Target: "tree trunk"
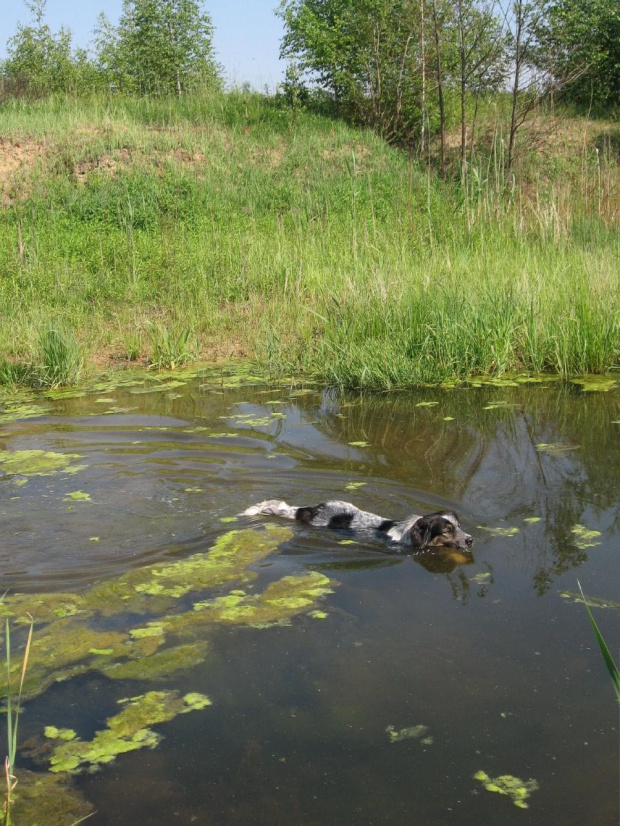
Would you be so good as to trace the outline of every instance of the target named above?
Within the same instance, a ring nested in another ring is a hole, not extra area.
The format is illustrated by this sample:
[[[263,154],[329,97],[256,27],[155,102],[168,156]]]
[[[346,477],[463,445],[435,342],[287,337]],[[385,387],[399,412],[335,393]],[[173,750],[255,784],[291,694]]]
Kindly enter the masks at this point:
[[[515,68],[514,79],[511,96],[511,117],[508,152],[507,165],[508,169],[512,168],[514,156],[514,148],[517,129],[517,112],[520,87],[520,77],[522,66],[522,59],[521,46],[524,18],[523,0],[516,0],[514,7],[515,23]]]
[[[458,14],[459,59],[460,61],[460,99],[461,121],[461,176],[465,178],[467,161],[466,157],[467,147],[466,122],[466,63],[467,57],[465,47],[465,38],[462,0],[458,0],[457,6]]]
[[[420,0],[420,36],[421,58],[421,132],[420,136],[421,152],[423,153],[425,149],[426,137],[426,66],[425,43],[425,9],[424,0]]]
[[[439,29],[436,4],[436,0],[432,0],[432,9],[434,33],[436,52],[436,68],[440,122],[441,160],[441,173],[443,178],[445,178],[446,172],[445,131],[445,109],[443,91],[443,86],[441,56]]]

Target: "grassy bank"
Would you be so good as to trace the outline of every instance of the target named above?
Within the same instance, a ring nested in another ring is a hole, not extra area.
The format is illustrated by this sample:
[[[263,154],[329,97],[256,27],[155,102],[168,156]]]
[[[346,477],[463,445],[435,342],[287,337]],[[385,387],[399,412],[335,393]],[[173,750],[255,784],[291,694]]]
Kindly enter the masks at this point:
[[[445,181],[374,136],[308,113],[297,113],[257,95],[231,94],[183,101],[94,100],[4,104],[2,111],[0,242],[0,351],[11,364],[38,363],[41,343],[53,328],[74,335],[88,366],[151,359],[163,365],[198,356],[248,355],[276,369],[313,373],[329,381],[376,387],[403,386],[508,370],[552,370],[567,374],[602,372],[620,366],[620,181],[617,126],[568,121],[508,180],[500,170],[501,124],[492,129],[488,149],[473,156],[467,185]]]

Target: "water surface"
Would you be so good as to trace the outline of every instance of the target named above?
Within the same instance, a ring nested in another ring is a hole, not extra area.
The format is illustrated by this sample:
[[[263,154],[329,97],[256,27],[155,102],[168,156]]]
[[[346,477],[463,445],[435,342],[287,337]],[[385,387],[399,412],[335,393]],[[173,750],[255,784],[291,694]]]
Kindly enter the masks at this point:
[[[206,693],[214,705],[155,727],[164,738],[155,749],[124,754],[98,772],[76,776],[77,789],[96,809],[92,824],[176,823],[328,826],[342,821],[356,824],[587,823],[593,826],[617,823],[617,703],[582,604],[574,600],[579,579],[612,650],[617,649],[619,586],[620,392],[586,393],[577,387],[548,384],[366,395],[208,373],[94,386],[85,395],[28,400],[47,409],[28,418],[0,415],[0,451],[41,450],[75,456],[76,472],[29,476],[0,467],[0,585],[12,593],[82,592],[154,563],[169,563],[208,551],[228,530],[262,530],[266,519],[234,519],[249,504],[274,496],[302,506],[337,497],[392,519],[445,507],[456,509],[475,542],[472,553],[392,557],[383,542],[294,525],[290,537],[253,566],[256,592],[287,576],[319,572],[334,581],[333,593],[285,624],[262,628],[212,625],[205,660],[176,672],[156,687]],[[55,684],[29,702],[21,725],[23,739],[37,739],[45,725],[67,726],[89,739],[119,709],[115,701],[151,690],[149,680],[114,680],[91,669]],[[473,776],[479,771],[537,781],[524,812],[507,796],[489,792]],[[394,741],[389,732],[424,725],[424,734]],[[21,766],[45,772],[45,763],[22,754]],[[112,628],[115,618],[95,619],[89,625]],[[205,594],[212,599],[229,592],[231,585]]]

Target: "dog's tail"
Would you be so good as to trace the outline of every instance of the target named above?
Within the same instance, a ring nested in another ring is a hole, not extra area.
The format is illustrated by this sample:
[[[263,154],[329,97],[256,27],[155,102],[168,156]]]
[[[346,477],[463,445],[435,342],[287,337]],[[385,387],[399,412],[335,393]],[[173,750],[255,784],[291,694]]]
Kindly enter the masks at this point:
[[[245,510],[241,515],[247,516],[266,515],[274,515],[285,518],[291,519],[295,519],[298,509],[297,507],[289,506],[286,502],[279,500],[266,500],[250,507]]]

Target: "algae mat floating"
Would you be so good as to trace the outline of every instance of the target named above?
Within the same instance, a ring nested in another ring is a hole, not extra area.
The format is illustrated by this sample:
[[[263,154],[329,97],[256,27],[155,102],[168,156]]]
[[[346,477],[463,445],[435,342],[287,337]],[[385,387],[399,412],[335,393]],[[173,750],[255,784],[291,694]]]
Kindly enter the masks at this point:
[[[206,658],[209,633],[218,625],[262,628],[290,623],[296,615],[313,613],[336,584],[322,573],[311,571],[284,577],[268,585],[261,593],[249,593],[258,575],[250,567],[272,553],[292,535],[292,529],[268,524],[259,529],[233,530],[220,537],[210,550],[167,564],[150,565],[97,585],[83,593],[57,593],[7,596],[0,606],[0,614],[25,627],[34,618],[35,630],[24,686],[24,696],[38,696],[55,682],[91,671],[97,671],[115,679],[161,680],[189,669]],[[16,659],[11,666],[12,679],[17,681],[21,665]],[[0,696],[7,695],[6,677],[0,684]],[[146,619],[141,623],[135,619],[141,615]]]

